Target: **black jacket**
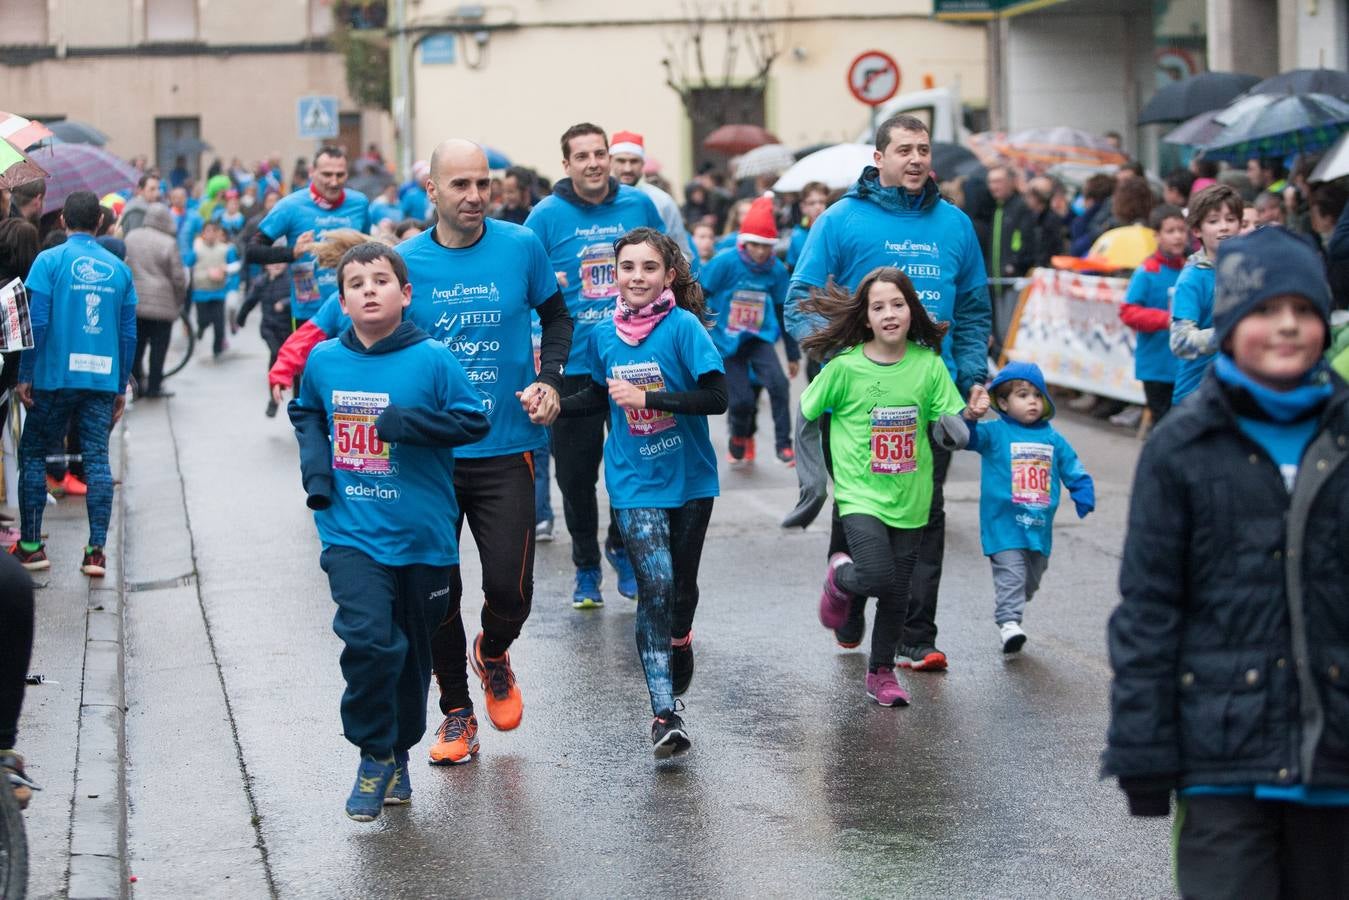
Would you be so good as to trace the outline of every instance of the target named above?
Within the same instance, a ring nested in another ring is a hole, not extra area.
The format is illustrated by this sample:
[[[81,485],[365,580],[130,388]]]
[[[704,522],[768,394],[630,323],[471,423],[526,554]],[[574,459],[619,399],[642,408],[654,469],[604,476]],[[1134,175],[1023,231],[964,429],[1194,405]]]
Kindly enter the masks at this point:
[[[1103,758],[1103,775],[1118,776],[1135,812],[1164,813],[1169,789],[1200,784],[1307,784],[1349,787],[1349,463],[1349,386],[1332,374],[1334,392],[1319,415],[1317,432],[1305,451],[1291,495],[1272,457],[1238,428],[1234,410],[1254,408],[1244,391],[1221,385],[1210,371],[1194,397],[1171,412],[1144,446],[1136,472],[1120,578],[1121,603],[1108,622],[1108,646],[1114,674],[1108,742]]]

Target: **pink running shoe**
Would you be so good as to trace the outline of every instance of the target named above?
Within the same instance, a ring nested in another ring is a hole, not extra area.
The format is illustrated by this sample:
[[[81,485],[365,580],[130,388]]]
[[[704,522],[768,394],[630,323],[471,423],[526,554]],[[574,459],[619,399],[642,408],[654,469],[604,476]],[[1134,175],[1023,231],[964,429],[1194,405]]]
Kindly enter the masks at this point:
[[[898,682],[895,671],[891,666],[875,672],[868,672],[866,679],[866,692],[877,704],[885,707],[906,706],[910,704],[910,695]]]
[[[835,553],[829,557],[828,567],[819,605],[819,618],[824,627],[836,630],[846,622],[852,602],[852,595],[837,583],[836,574],[838,567],[852,562],[851,557],[844,553]]]

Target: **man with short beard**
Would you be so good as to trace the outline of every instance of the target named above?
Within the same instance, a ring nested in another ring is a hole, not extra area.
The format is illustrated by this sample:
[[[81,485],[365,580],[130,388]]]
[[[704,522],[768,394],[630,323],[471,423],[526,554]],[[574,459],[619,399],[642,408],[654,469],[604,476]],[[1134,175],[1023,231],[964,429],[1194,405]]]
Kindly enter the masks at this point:
[[[609,145],[605,131],[592,123],[580,123],[569,128],[561,138],[565,176],[554,185],[553,194],[536,204],[525,224],[541,238],[562,289],[575,328],[566,370],[575,373],[564,376],[561,394],[565,397],[589,387],[589,337],[597,324],[612,317],[618,294],[614,241],[634,228],[646,226],[663,232],[663,221],[651,200],[640,190],[624,185],[610,175]],[[553,425],[553,452],[576,573],[572,605],[579,610],[603,606],[596,492],[608,418],[607,410],[590,415],[558,420]],[[605,555],[618,574],[620,594],[636,599],[636,578],[611,511]]]
[[[621,183],[641,190],[653,201],[663,221],[665,233],[672,238],[688,258],[693,259],[690,242],[678,204],[670,194],[644,180],[645,151],[643,135],[628,131],[621,131],[614,134],[610,150],[611,173]]]
[[[942,356],[962,395],[986,380],[991,311],[981,249],[968,215],[941,198],[937,183],[931,176],[931,140],[927,125],[915,116],[897,115],[881,123],[876,133],[875,166],[867,166],[852,189],[841,200],[828,208],[811,228],[791,282],[785,317],[789,331],[800,341],[819,328],[822,322],[797,308],[810,291],[833,283],[849,291],[877,266],[903,268],[933,320],[950,325],[942,344]],[[935,614],[944,552],[945,525],[943,487],[952,454],[932,443],[934,488],[929,523],[925,526],[912,581],[912,595],[905,633],[900,646],[900,665],[919,670],[945,670],[948,659],[936,646]],[[822,477],[811,480],[807,441],[812,439],[819,454],[821,437],[798,429],[797,470],[802,482],[801,502],[783,524],[802,527],[813,520],[823,502]],[[865,597],[852,601],[849,620],[835,632],[838,643],[848,649],[859,645],[865,628]],[[835,505],[829,555],[848,552]]]

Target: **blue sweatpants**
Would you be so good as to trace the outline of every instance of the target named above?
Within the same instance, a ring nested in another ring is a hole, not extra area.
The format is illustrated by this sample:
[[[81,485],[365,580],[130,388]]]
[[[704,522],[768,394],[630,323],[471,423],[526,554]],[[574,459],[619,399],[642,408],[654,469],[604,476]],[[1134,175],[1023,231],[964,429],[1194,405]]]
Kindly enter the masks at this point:
[[[60,445],[72,416],[79,433],[87,487],[86,505],[89,524],[89,545],[101,547],[105,544],[111,515],[114,487],[109,462],[109,444],[115,393],[75,389],[60,389],[52,391],[34,390],[33,395],[34,405],[27,413],[19,446],[21,536],[23,541],[33,543],[40,542],[46,499],[46,457],[50,448]]]
[[[451,568],[423,565],[385,566],[355,548],[330,545],[320,556],[320,564],[328,576],[332,595],[337,607],[332,628],[345,644],[339,660],[346,686],[340,705],[344,736],[364,753],[382,759],[415,746],[425,732],[428,688],[432,671],[431,635],[446,614],[450,590]]]
[[[671,641],[690,634],[699,597],[697,579],[703,545],[713,506],[713,498],[690,500],[679,508],[614,509],[614,514],[638,582],[638,606],[636,614],[636,640],[650,695],[653,714],[658,715],[673,710],[674,702],[671,666]]]

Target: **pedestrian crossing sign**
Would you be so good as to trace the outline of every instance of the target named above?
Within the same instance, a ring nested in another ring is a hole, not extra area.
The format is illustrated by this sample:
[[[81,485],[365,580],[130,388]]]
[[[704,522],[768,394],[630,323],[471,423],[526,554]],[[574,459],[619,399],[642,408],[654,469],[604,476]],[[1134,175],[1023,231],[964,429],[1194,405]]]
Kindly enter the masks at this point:
[[[298,134],[301,139],[319,139],[336,137],[339,133],[338,106],[338,98],[331,96],[307,96],[299,99],[297,105]]]

